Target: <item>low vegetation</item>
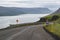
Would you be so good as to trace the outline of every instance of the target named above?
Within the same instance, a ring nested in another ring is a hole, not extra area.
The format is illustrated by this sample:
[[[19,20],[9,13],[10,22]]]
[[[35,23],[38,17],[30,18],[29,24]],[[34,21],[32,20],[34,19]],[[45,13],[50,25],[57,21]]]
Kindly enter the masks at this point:
[[[48,26],[44,26],[46,27],[44,28],[55,35],[58,35],[56,36],[60,37],[60,24],[58,23],[54,23],[56,24],[49,24]]]
[[[46,22],[47,19],[50,23],[51,22],[58,20],[60,17],[59,15],[49,15],[47,16],[42,18],[37,22]]]
[[[48,21],[52,23],[52,24],[47,25],[49,26],[44,26],[45,29],[53,34],[58,36],[60,39],[60,14],[55,14],[57,15],[51,15],[44,17],[48,19]]]

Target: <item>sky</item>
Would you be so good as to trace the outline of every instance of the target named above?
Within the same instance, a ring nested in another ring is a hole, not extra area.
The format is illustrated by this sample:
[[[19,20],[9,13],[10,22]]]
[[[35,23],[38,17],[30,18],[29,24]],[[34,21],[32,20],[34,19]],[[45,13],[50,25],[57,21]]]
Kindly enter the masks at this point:
[[[0,0],[0,6],[9,7],[19,7],[28,8],[41,7],[50,8],[48,9],[54,10],[60,8],[60,0]]]

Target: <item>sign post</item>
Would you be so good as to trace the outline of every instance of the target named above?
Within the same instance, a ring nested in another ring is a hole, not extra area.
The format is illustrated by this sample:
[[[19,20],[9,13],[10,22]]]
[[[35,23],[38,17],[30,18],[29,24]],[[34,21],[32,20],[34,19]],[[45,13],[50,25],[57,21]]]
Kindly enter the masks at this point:
[[[16,21],[18,25],[19,20],[17,19]]]

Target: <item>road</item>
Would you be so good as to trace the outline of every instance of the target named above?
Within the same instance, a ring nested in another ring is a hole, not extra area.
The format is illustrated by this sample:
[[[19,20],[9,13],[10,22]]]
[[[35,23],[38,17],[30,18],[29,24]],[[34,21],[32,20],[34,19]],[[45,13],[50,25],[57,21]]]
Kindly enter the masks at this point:
[[[0,31],[0,40],[55,40],[53,37],[44,30],[42,25],[33,25],[31,26],[19,27],[17,28],[9,29],[2,31]]]

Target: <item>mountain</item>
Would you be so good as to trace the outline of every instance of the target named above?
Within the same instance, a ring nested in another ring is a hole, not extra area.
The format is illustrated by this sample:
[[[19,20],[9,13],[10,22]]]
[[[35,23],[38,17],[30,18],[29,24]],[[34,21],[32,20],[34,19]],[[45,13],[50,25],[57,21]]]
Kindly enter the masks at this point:
[[[21,10],[26,13],[35,14],[43,14],[51,12],[48,8],[18,8],[18,10]]]
[[[60,14],[60,8],[57,10],[52,14]]]
[[[28,14],[30,13],[31,14],[41,14],[50,13],[51,11],[47,8],[23,8],[11,7],[1,7],[0,5],[0,16],[10,16],[23,14],[29,13]]]
[[[0,16],[10,16],[23,14],[25,13],[23,12],[20,10],[20,11],[16,9],[7,7],[0,7]]]

